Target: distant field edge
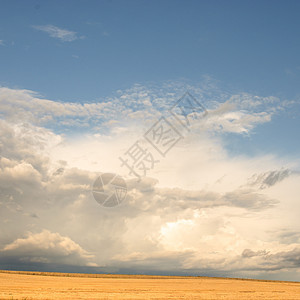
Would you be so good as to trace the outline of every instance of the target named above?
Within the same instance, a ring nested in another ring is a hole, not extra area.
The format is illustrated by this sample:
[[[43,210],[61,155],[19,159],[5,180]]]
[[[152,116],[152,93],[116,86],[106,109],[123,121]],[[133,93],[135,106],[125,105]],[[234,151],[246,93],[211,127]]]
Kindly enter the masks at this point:
[[[273,282],[300,283],[299,281],[292,281],[272,280],[258,279],[242,278],[220,277],[196,276],[180,276],[158,275],[143,275],[139,274],[135,275],[123,274],[99,274],[77,273],[73,273],[51,272],[27,271],[0,270],[0,273],[5,273],[9,274],[22,275],[45,276],[69,277],[73,277],[96,278],[121,278],[150,279],[176,279],[180,278],[181,279],[209,279],[232,280],[250,281],[267,282]]]

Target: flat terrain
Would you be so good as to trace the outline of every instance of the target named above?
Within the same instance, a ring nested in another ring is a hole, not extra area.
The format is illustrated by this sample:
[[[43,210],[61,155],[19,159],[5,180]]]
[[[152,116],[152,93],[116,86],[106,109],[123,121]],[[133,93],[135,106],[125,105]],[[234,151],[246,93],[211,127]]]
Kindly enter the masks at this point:
[[[268,281],[245,280],[218,278],[196,277],[155,276],[133,275],[104,275],[82,274],[52,273],[26,272],[0,271],[0,299],[114,299],[226,299],[300,299],[300,283],[296,282]]]

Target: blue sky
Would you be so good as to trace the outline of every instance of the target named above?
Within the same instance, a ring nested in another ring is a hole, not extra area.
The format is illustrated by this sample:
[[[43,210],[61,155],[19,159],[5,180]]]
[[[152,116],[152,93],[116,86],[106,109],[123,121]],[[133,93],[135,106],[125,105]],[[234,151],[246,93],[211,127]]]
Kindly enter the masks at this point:
[[[95,102],[113,94],[116,90],[127,88],[137,83],[144,84],[182,79],[197,82],[207,75],[219,82],[219,86],[226,90],[247,92],[264,96],[276,96],[280,98],[299,101],[300,63],[299,11],[300,5],[298,1],[150,1],[79,1],[17,1],[2,1],[0,16],[1,21],[0,38],[2,42],[0,60],[1,67],[0,84],[16,88],[24,88],[36,91],[45,97],[62,101],[81,102]],[[252,148],[268,147],[270,144],[276,151],[294,153],[299,146],[299,135],[296,128],[299,127],[299,105],[294,115],[277,117],[278,129],[263,127],[261,135],[252,140]],[[46,26],[51,25],[74,32],[74,40],[68,42],[58,38],[51,38],[45,32],[37,30],[34,26]],[[264,137],[265,133],[271,136],[266,145]],[[241,151],[250,151],[251,147],[242,147]],[[247,139],[238,145],[247,144]]]
[[[131,272],[214,275],[294,280],[299,280],[300,226],[299,219],[300,129],[300,1],[36,1],[2,1],[0,6],[0,268],[48,270],[83,270],[89,272]],[[156,167],[137,183],[121,166],[118,158],[162,116],[170,117],[168,110],[187,90],[207,108],[207,116],[192,124],[190,132],[183,131],[185,136]],[[97,175],[108,172],[121,174],[128,185],[127,200],[118,207],[109,211],[97,204],[90,192]]]
[[[296,1],[134,1],[62,1],[1,1],[1,26],[0,37],[4,44],[1,48],[1,83],[37,91],[50,98],[60,99],[64,101],[94,101],[101,97],[109,95],[117,89],[124,88],[138,82],[171,80],[185,78],[197,81],[203,75],[209,75],[231,88],[259,94],[263,96],[271,95],[290,98],[299,97],[300,64],[299,17],[300,2]],[[40,26],[50,24],[75,32],[77,38],[71,42],[63,42],[58,39],[50,39],[47,34],[36,30],[31,26]]]

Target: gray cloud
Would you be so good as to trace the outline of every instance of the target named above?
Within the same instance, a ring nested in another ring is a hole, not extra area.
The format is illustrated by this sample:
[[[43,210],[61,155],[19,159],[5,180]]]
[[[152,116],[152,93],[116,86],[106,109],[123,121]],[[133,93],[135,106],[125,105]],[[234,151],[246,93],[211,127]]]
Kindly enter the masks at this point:
[[[249,260],[250,258],[249,264],[251,261],[251,266],[247,267],[251,270],[262,271],[268,271],[292,269],[300,267],[300,247],[295,247],[294,249],[275,253],[271,253],[268,251],[263,250],[259,251],[253,251],[249,249],[245,249],[242,254],[243,258]]]
[[[281,231],[276,233],[276,238],[277,238],[283,243],[287,244],[300,243],[300,233],[299,231],[291,230],[281,230]]]
[[[256,186],[260,189],[264,189],[270,187],[283,180],[289,176],[291,175],[291,171],[287,169],[283,169],[281,170],[276,171],[271,171],[260,174],[255,174],[250,178],[249,183],[250,186]]]
[[[247,189],[237,189],[237,190],[225,194],[224,197],[225,202],[230,203],[231,203],[231,205],[245,208],[249,209],[258,210],[274,207],[275,205],[279,203],[279,201],[275,199],[271,199],[267,196],[262,194],[257,193],[255,190]]]
[[[256,252],[251,250],[252,249],[245,249],[242,254],[242,256],[247,258],[251,257],[260,256],[264,256],[268,254],[269,253],[265,251],[267,250],[263,250],[257,251]]]
[[[223,206],[233,206],[253,210],[261,210],[273,207],[279,202],[274,199],[270,199],[265,195],[257,193],[255,189],[250,189],[240,188],[228,193],[223,194],[215,192],[200,190],[186,190],[178,188],[157,188],[158,181],[150,178],[144,178],[140,181],[132,181],[128,182],[128,200],[131,205],[142,209],[153,210],[165,208],[165,209],[182,210],[190,208],[196,209]]]

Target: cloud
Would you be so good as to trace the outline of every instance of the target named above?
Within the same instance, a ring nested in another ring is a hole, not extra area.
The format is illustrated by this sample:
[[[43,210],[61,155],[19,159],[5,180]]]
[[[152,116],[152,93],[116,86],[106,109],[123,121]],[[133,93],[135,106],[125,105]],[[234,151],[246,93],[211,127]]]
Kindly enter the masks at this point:
[[[271,171],[260,174],[256,174],[251,177],[249,181],[249,185],[253,186],[257,186],[261,189],[264,189],[270,187],[290,176],[291,172],[291,171],[287,169],[282,169],[284,170],[275,171]]]
[[[19,238],[7,245],[1,250],[0,254],[11,258],[12,257],[21,262],[40,262],[45,263],[86,265],[91,266],[96,266],[91,261],[94,257],[69,238],[65,236],[62,236],[58,233],[53,233],[47,230],[43,230],[42,232],[36,234],[29,232],[25,238]]]
[[[0,45],[4,45],[4,41],[2,40],[0,40]]]
[[[300,243],[300,232],[294,230],[290,230],[282,229],[278,234],[278,240],[279,238],[282,242],[283,243],[289,244],[296,243]]]
[[[11,89],[4,87],[0,87],[0,117],[16,122],[21,120],[48,127],[55,126],[62,130],[78,128],[95,131],[130,130],[130,128],[141,129],[141,121],[145,130],[164,114],[168,118],[168,111],[172,106],[186,91],[182,86],[177,93],[164,93],[157,87],[150,88],[140,85],[135,85],[130,89],[119,91],[113,96],[102,99],[95,103],[65,103],[43,98],[35,91]],[[191,128],[193,132],[206,131],[224,133],[228,132],[238,134],[249,134],[256,126],[271,121],[272,116],[282,110],[282,105],[277,98],[253,96],[249,94],[231,95],[223,95],[219,102],[209,98],[220,98],[221,96],[212,94],[205,100],[206,91],[200,89],[189,87],[192,92],[200,102],[204,97],[203,104],[209,112],[204,119],[193,123]],[[179,89],[174,84],[167,88]]]
[[[252,257],[259,256],[263,256],[268,254],[265,250],[255,251],[257,252],[250,250],[252,249],[245,249],[242,254],[242,256],[247,258]]]
[[[297,261],[291,261],[292,254],[297,255],[299,247],[299,174],[293,171],[298,168],[298,161],[279,158],[273,154],[235,157],[227,152],[221,137],[223,133],[248,134],[261,123],[272,122],[272,116],[281,111],[282,103],[273,97],[258,97],[246,94],[217,96],[213,91],[209,96],[211,101],[203,102],[208,111],[207,118],[195,123],[193,129],[165,158],[161,158],[158,165],[139,181],[128,176],[128,171],[121,168],[118,158],[131,146],[160,115],[165,113],[183,91],[180,86],[169,83],[160,90],[138,85],[93,103],[67,103],[44,99],[34,91],[0,88],[0,227],[0,263],[16,261],[18,266],[24,261],[30,266],[42,261],[46,264],[98,265],[102,267],[135,272],[166,271],[231,276],[259,276],[265,272],[277,272],[281,276],[286,269],[294,271]],[[128,194],[123,204],[110,210],[103,208],[94,200],[91,192],[92,186],[100,172],[112,172],[121,174],[126,179]],[[190,87],[203,101],[209,90],[204,87]],[[229,121],[230,117],[235,116],[234,121]]]
[[[242,254],[243,258],[244,258],[250,262],[252,266],[249,266],[249,269],[253,269],[260,270],[258,269],[265,270],[273,271],[298,268],[300,267],[300,247],[295,247],[294,249],[282,251],[274,253],[270,253],[269,251],[261,250],[257,251],[253,251],[249,249],[245,249]]]
[[[282,109],[282,104],[277,97],[260,97],[242,92],[240,95],[230,95],[228,100],[222,103],[215,103],[216,107],[212,109],[210,109],[206,119],[206,122],[208,129],[213,129],[222,132],[227,132],[243,134],[248,133],[258,125],[271,121],[272,116]]]
[[[56,38],[64,42],[70,42],[74,41],[78,39],[77,33],[69,30],[60,28],[53,25],[33,25],[32,27],[37,30],[45,32],[51,37]]]
[[[179,212],[189,208],[193,209],[210,208],[223,206],[244,208],[250,210],[263,210],[275,206],[278,202],[277,200],[271,199],[267,196],[259,193],[254,189],[238,188],[232,191],[225,193],[221,193],[216,191],[196,190],[190,190],[179,188],[167,188],[157,187],[158,181],[151,178],[144,178],[137,182],[130,181],[127,183],[128,189],[128,201],[132,207],[137,207],[143,210],[151,211],[154,215],[164,209],[171,211],[177,211]]]

